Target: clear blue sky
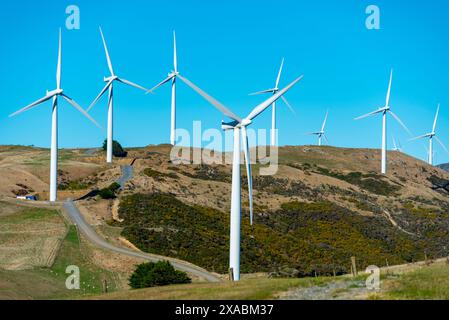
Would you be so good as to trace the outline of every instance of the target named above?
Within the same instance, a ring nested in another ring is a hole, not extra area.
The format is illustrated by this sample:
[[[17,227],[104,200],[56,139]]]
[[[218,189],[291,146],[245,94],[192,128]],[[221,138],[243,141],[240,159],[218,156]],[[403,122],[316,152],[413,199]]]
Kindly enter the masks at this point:
[[[63,28],[63,89],[86,109],[103,85],[103,77],[108,72],[98,28],[103,27],[117,75],[149,87],[163,79],[172,67],[172,29],[177,31],[180,72],[239,114],[246,115],[263,97],[249,97],[248,93],[273,86],[281,58],[286,59],[281,87],[303,73],[305,79],[286,95],[298,113],[295,117],[283,105],[279,112],[279,137],[281,145],[315,144],[317,140],[304,134],[319,129],[326,110],[331,109],[327,132],[333,146],[380,148],[381,117],[355,122],[353,118],[384,105],[390,66],[395,69],[391,106],[416,135],[430,132],[437,102],[442,102],[442,107],[438,130],[441,139],[449,145],[449,2],[445,0],[412,1],[394,0],[348,0],[286,1],[246,0],[206,1],[202,0],[142,1],[21,1],[2,1],[0,13],[0,36],[2,43],[0,51],[0,144],[14,144],[50,146],[50,103],[14,118],[8,118],[9,114],[44,95],[46,89],[54,90],[58,28],[65,26],[65,8],[71,4],[79,5],[81,12],[81,29],[72,31]],[[169,141],[170,87],[165,87],[152,96],[124,86],[116,87],[115,138],[128,147],[164,143]],[[106,134],[87,121],[65,102],[60,105],[60,147],[90,147],[100,145]],[[190,129],[194,120],[202,120],[204,128],[219,128],[222,116],[185,85],[180,83],[178,93],[178,127]],[[406,152],[420,158],[427,157],[422,143],[407,143],[408,135],[389,118],[389,145],[392,133],[401,141]],[[365,25],[365,8],[370,4],[379,5],[381,12],[381,30],[366,30]],[[106,100],[102,100],[91,113],[106,128]],[[256,127],[269,128],[271,116],[269,111],[257,119]],[[437,162],[449,162],[449,157],[438,145]]]

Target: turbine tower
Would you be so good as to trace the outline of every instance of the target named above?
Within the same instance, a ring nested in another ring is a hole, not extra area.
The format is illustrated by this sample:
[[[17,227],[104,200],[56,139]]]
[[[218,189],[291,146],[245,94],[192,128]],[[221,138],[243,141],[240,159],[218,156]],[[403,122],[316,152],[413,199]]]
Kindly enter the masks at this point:
[[[322,138],[324,138],[328,144],[329,142],[325,133],[325,129],[328,117],[328,113],[330,113],[327,111],[325,116],[323,124],[322,123],[321,131],[317,132],[313,132],[308,134],[311,135],[316,135],[318,138],[318,146],[322,146]]]
[[[173,57],[174,61],[173,62],[173,70],[167,75],[169,76],[146,93],[150,93],[162,86],[167,82],[171,81],[172,92],[171,99],[171,116],[170,139],[170,144],[174,146],[175,144],[176,119],[176,80],[179,74],[178,70],[177,55],[176,34],[174,30],[173,35],[174,53]]]
[[[277,123],[276,108],[277,106],[275,101],[272,105],[272,119],[271,140],[271,146],[276,146],[277,144],[277,134],[276,128],[277,130]],[[283,69],[284,62],[284,58],[283,57],[281,64],[275,84],[274,88],[250,94],[251,95],[258,95],[263,94],[270,93],[274,95],[279,91],[279,85]],[[291,105],[284,96],[280,97],[293,113],[295,113],[294,110]]]
[[[433,166],[434,160],[434,156],[433,139],[435,139],[442,147],[445,151],[449,154],[448,150],[441,140],[437,137],[436,131],[436,127],[438,119],[440,107],[440,104],[438,104],[437,110],[432,129],[431,133],[425,134],[412,139],[410,140],[416,140],[420,139],[429,138],[428,162],[428,164]]]
[[[113,155],[113,114],[114,108],[113,103],[114,89],[113,91],[114,82],[119,82],[142,90],[147,92],[147,89],[141,86],[119,77],[115,74],[110,57],[107,45],[101,27],[99,28],[103,43],[110,75],[109,77],[104,77],[104,82],[106,82],[106,86],[104,87],[96,98],[92,103],[87,110],[89,112],[91,109],[99,100],[105,93],[109,89],[108,100],[108,110],[107,145],[107,155],[106,159],[107,163],[112,163]]]
[[[381,169],[381,173],[386,175],[387,169],[387,142],[386,138],[387,134],[387,115],[388,113],[411,135],[410,131],[404,124],[396,114],[391,111],[390,102],[390,97],[392,84],[393,74],[393,70],[391,70],[389,84],[387,93],[385,106],[380,108],[377,110],[370,113],[357,118],[354,120],[359,120],[365,118],[378,114],[382,114],[382,146]]]
[[[61,87],[62,54],[62,43],[61,30],[60,28],[59,33],[58,58],[56,76],[56,90],[48,91],[44,97],[29,105],[10,115],[12,117],[29,110],[51,99],[52,99],[52,119],[51,142],[50,172],[50,195],[49,200],[54,203],[57,199],[57,183],[58,161],[58,98],[61,97],[74,107],[96,125],[100,127],[97,122],[72,99],[66,95]]]
[[[242,119],[222,104],[199,88],[187,79],[179,75],[177,76],[185,83],[220,111],[226,116],[234,121],[228,123],[222,122],[222,130],[233,130],[234,136],[233,155],[232,178],[231,212],[230,225],[230,269],[232,272],[234,281],[240,281],[240,244],[241,222],[241,186],[240,157],[241,150],[240,143],[242,138],[248,181],[248,187],[250,214],[250,222],[253,223],[252,177],[251,170],[250,151],[248,143],[247,130],[247,126],[251,125],[254,119],[280,98],[292,87],[304,77],[299,77],[289,85],[283,89],[278,91],[270,98],[253,109],[253,110],[246,118]]]

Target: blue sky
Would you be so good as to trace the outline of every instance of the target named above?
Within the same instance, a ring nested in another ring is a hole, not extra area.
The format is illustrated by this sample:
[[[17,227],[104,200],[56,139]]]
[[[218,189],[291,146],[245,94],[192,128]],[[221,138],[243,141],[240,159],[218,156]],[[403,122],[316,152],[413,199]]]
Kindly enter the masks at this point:
[[[9,114],[41,97],[55,86],[58,28],[65,26],[65,8],[72,3],[80,7],[81,15],[81,30],[63,30],[63,89],[86,109],[103,85],[103,77],[108,72],[98,28],[103,27],[117,75],[150,88],[165,77],[172,67],[172,29],[177,31],[180,72],[243,117],[264,98],[250,97],[247,93],[272,87],[282,56],[286,59],[281,87],[303,73],[305,79],[286,95],[298,114],[293,115],[282,104],[278,110],[280,145],[316,144],[316,139],[304,134],[319,129],[325,113],[329,108],[328,136],[333,146],[380,148],[381,117],[354,122],[353,118],[384,105],[390,67],[395,70],[391,101],[392,108],[416,135],[430,132],[438,101],[443,104],[438,129],[439,137],[449,146],[449,45],[447,38],[449,27],[449,3],[445,0],[414,1],[392,0],[345,0],[290,1],[242,0],[213,1],[195,0],[155,1],[151,0],[109,1],[2,1],[0,13],[0,36],[2,43],[0,51],[0,144],[14,144],[50,146],[50,103],[14,118],[8,118]],[[136,89],[116,86],[115,138],[127,146],[140,146],[169,142],[170,86],[162,88],[154,95],[146,95]],[[100,145],[106,134],[89,123],[69,105],[61,102],[59,141],[61,147],[90,147]],[[218,128],[222,119],[221,114],[211,107],[182,82],[178,87],[178,128],[191,129],[193,120],[201,120],[204,128]],[[422,159],[426,157],[423,143],[407,143],[408,135],[389,117],[389,145],[393,134],[401,142],[406,152]],[[372,3],[380,7],[381,13],[381,30],[366,30],[365,25],[365,8]],[[106,102],[105,98],[92,110],[92,116],[106,128]],[[270,128],[271,113],[267,112],[256,120],[255,128]],[[437,145],[437,162],[449,162],[449,156]]]

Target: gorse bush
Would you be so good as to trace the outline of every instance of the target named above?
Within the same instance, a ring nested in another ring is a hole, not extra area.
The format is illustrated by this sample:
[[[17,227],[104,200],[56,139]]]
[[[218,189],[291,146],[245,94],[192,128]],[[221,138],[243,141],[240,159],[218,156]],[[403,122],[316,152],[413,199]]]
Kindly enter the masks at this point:
[[[121,186],[117,182],[113,182],[109,187],[99,190],[98,195],[103,199],[112,199],[116,198],[116,194],[118,190],[119,190]]]
[[[191,283],[191,280],[185,272],[175,270],[173,266],[167,261],[159,261],[161,262],[153,263],[151,262],[138,265],[136,269],[130,277],[129,282],[130,288],[136,289],[175,284],[182,284]]]
[[[293,268],[299,271],[299,276],[328,275],[345,271],[349,272],[351,256],[356,256],[361,269],[371,265],[384,266],[386,259],[392,264],[399,264],[423,259],[423,244],[411,236],[399,231],[382,216],[362,216],[328,201],[306,203],[300,202],[284,203],[279,211],[257,215],[255,226],[250,226],[247,213],[243,212],[241,242],[241,272],[272,272],[284,267]],[[228,272],[229,232],[229,215],[214,209],[188,205],[168,194],[154,194],[148,195],[136,194],[122,198],[119,209],[120,218],[124,220],[122,235],[143,251],[156,254],[178,258],[188,261],[212,271],[223,273]]]
[[[383,176],[373,173],[369,174],[365,174],[358,172],[352,172],[345,174],[327,169],[322,167],[317,167],[317,173],[335,178],[341,180],[348,182],[377,195],[390,196],[395,196],[397,192],[401,189],[398,185],[394,185],[388,182],[383,180],[384,178]]]
[[[165,181],[165,178],[175,179],[175,180],[179,179],[178,175],[177,174],[172,172],[170,173],[164,173],[154,170],[150,168],[146,168],[143,172],[144,174],[145,175],[157,181]]]

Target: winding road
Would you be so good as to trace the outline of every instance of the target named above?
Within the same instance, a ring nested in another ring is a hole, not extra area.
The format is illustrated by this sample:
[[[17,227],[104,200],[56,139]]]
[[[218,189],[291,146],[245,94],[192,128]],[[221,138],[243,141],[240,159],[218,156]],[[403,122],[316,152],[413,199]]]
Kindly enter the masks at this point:
[[[78,228],[80,231],[91,243],[100,248],[113,252],[136,258],[141,258],[151,262],[168,261],[177,269],[194,275],[204,279],[210,282],[218,282],[222,281],[219,277],[199,267],[187,262],[176,259],[150,254],[116,246],[108,242],[96,233],[96,232],[92,226],[88,224],[75,204],[72,200],[68,200],[62,204],[63,209],[72,221]],[[133,170],[131,166],[122,166],[122,177],[117,182],[122,186],[132,178]]]
[[[175,259],[145,253],[121,247],[116,246],[108,242],[97,234],[95,230],[87,223],[73,201],[69,200],[63,204],[63,208],[73,222],[81,232],[91,243],[100,248],[113,252],[137,258],[141,258],[151,262],[155,262],[167,260],[177,269],[200,277],[210,282],[217,282],[221,281],[220,278],[197,266]]]
[[[126,165],[122,166],[122,173],[121,177],[117,180],[117,183],[120,184],[121,188],[119,189],[123,189],[125,185],[128,181],[132,179],[133,175],[133,167],[130,165]]]

